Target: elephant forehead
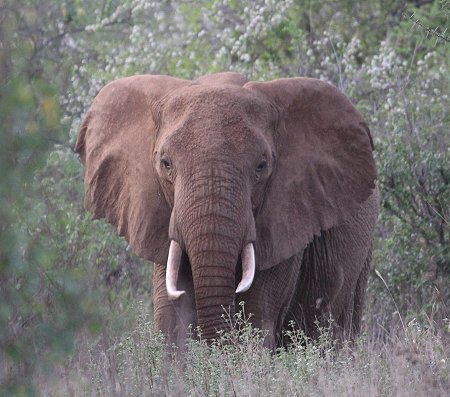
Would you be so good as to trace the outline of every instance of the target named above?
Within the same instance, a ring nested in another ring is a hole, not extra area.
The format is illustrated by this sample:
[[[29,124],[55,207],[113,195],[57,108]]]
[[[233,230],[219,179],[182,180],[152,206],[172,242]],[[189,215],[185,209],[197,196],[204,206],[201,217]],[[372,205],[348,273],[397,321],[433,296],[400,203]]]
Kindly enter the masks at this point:
[[[269,116],[269,108],[268,103],[257,96],[253,92],[244,89],[240,87],[228,86],[221,87],[198,84],[193,85],[174,91],[164,99],[162,106],[162,114],[165,121],[173,122],[182,119],[188,118],[198,120],[207,120],[218,123],[222,125],[227,125],[242,121],[247,121],[251,122],[262,121]]]
[[[224,143],[240,145],[244,141],[254,141],[260,138],[261,133],[271,128],[272,119],[271,109],[267,103],[250,92],[239,87],[215,87],[203,86],[199,84],[187,87],[174,93],[166,98],[162,105],[161,120],[161,130],[172,143],[179,143],[190,146],[211,145]]]

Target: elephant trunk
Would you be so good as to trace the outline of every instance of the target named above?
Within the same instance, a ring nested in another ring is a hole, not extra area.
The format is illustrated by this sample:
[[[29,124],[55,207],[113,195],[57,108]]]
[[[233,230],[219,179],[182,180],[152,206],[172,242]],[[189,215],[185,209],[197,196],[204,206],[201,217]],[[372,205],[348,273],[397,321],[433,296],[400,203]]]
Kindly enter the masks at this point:
[[[235,267],[237,258],[233,255],[224,253],[219,249],[212,251],[194,249],[189,251],[189,255],[191,262],[194,286],[198,325],[201,329],[202,337],[209,340],[217,336],[217,331],[224,330],[230,327],[230,319],[233,320],[235,312]],[[230,318],[227,322],[228,315]]]
[[[224,175],[213,168],[203,172],[199,171],[187,178],[191,183],[189,187],[177,190],[171,222],[171,239],[181,243],[171,242],[172,258],[179,258],[182,248],[186,251],[191,265],[198,325],[202,333],[202,337],[209,340],[217,336],[217,331],[229,328],[230,322],[227,317],[233,318],[235,311],[236,267],[241,255],[243,279],[239,284],[237,292],[243,292],[249,288],[253,279],[255,266],[253,245],[254,237],[254,224],[249,197],[239,185],[241,179],[230,174]],[[177,285],[173,278],[177,268],[171,266],[169,261],[167,275],[172,278],[167,281],[174,299],[184,293],[170,288]]]

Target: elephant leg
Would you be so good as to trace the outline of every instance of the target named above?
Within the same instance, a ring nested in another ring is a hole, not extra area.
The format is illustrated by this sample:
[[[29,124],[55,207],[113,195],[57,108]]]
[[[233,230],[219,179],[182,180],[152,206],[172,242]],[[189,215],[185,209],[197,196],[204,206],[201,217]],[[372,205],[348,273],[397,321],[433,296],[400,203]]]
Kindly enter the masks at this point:
[[[336,297],[333,303],[333,316],[335,320],[335,337],[342,339],[350,339],[359,334],[364,300],[368,277],[370,272],[372,259],[372,250],[373,230],[375,226],[378,213],[377,208],[378,197],[375,193],[365,202],[358,213],[342,225],[332,230],[334,239],[336,240],[336,257],[344,272],[344,283],[342,289]]]
[[[377,196],[375,195],[364,204],[356,215],[341,225],[324,232],[310,243],[305,251],[294,298],[284,326],[287,327],[289,321],[294,321],[309,337],[316,338],[320,335],[316,322],[321,326],[326,326],[331,316],[333,322],[332,329],[335,337],[342,339],[354,336],[359,331],[362,312],[363,301],[367,280],[371,265],[371,251],[373,230],[375,225],[377,216],[376,205]]]
[[[168,300],[166,291],[165,280],[165,266],[159,264],[155,264],[153,278],[153,294],[154,318],[156,329],[163,332],[167,339],[167,342],[171,344],[176,342],[176,338],[174,331],[176,327],[176,314],[174,306],[172,302]]]
[[[283,329],[292,329],[292,322],[295,327],[303,330],[308,337],[315,338],[319,337],[319,331],[318,327],[326,327],[332,314],[332,304],[344,284],[344,277],[343,270],[336,255],[336,242],[330,230],[317,237],[306,248],[302,259],[301,270],[298,277],[293,298],[283,325]],[[284,343],[290,342],[285,339]]]
[[[282,325],[291,302],[294,292],[301,265],[301,255],[297,255],[269,269],[262,271],[256,273],[254,281],[250,290],[237,297],[237,304],[244,300],[246,314],[251,313],[250,322],[256,327],[268,333],[263,343],[265,346],[273,349],[280,342]]]
[[[364,303],[367,284],[368,279],[372,265],[372,247],[368,253],[364,266],[359,276],[356,286],[353,305],[353,313],[351,325],[351,335],[357,335],[360,331],[361,322],[362,314]]]
[[[356,281],[355,285],[348,296],[343,306],[343,309],[338,317],[337,317],[334,329],[334,336],[338,339],[350,339],[359,334],[360,330],[362,314],[367,283],[371,267],[372,255],[372,249],[370,249],[367,255],[367,257]]]
[[[194,297],[192,279],[190,272],[190,266],[184,262],[180,270],[178,284],[179,288],[185,290],[186,294],[174,301],[168,300],[165,281],[166,267],[160,264],[155,264],[153,279],[153,292],[154,318],[156,329],[161,330],[166,337],[169,345],[175,344],[177,346],[183,348],[186,340],[190,332],[195,332],[197,320],[196,318]]]

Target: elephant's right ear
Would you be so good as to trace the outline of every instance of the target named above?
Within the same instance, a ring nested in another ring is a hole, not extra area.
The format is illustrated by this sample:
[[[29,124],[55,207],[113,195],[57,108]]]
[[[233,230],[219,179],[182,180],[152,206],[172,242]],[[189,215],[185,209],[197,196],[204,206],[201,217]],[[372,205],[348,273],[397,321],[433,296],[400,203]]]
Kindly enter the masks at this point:
[[[191,83],[185,80],[162,76],[141,75],[117,80],[104,87],[98,94],[83,121],[75,148],[85,166],[85,206],[93,215],[94,219],[103,218],[116,227],[119,235],[124,236],[137,254],[151,261],[165,263],[169,246],[168,231],[170,211],[157,180],[153,164],[153,152],[157,135],[157,123],[154,112],[154,107],[158,100],[173,90]]]

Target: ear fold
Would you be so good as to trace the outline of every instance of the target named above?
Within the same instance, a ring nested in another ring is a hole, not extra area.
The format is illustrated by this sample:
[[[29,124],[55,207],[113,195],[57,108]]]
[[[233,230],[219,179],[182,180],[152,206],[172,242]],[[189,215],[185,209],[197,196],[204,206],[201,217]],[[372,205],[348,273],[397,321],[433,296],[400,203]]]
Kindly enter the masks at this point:
[[[330,84],[315,79],[303,78],[292,78],[263,83],[248,83],[243,87],[264,95],[279,111],[278,129],[275,133],[274,140],[276,148],[276,164],[266,194],[263,205],[256,218],[257,237],[256,246],[257,263],[260,269],[266,269],[284,260],[301,251],[316,235],[341,223],[356,213],[362,202],[366,200],[375,186],[376,170],[372,153],[373,145],[369,130],[359,113],[345,96]]]
[[[93,215],[95,219],[104,218],[116,227],[119,234],[125,237],[136,253],[151,261],[165,263],[169,246],[168,235],[168,228],[171,211],[166,202],[156,178],[154,167],[152,163],[153,151],[157,135],[157,127],[152,112],[155,102],[172,90],[191,83],[187,81],[164,76],[135,76],[114,81],[102,89],[95,99],[82,124],[75,150],[80,156],[85,168],[85,206]]]

